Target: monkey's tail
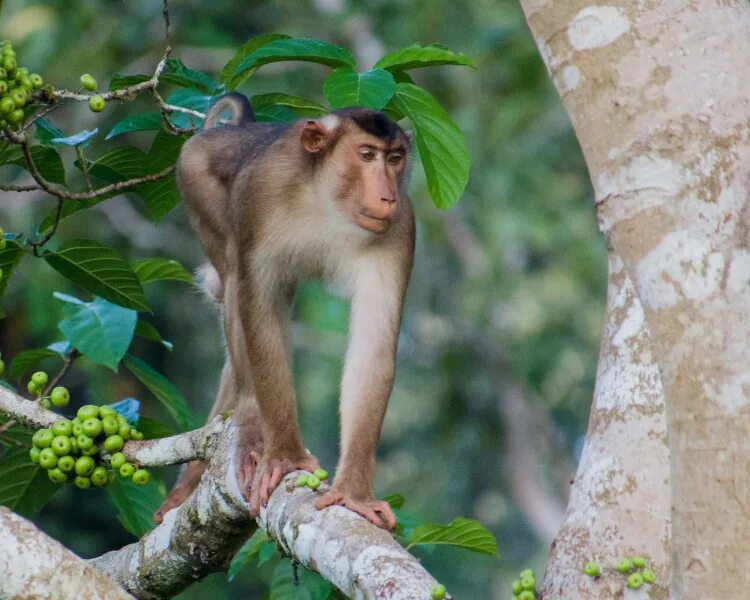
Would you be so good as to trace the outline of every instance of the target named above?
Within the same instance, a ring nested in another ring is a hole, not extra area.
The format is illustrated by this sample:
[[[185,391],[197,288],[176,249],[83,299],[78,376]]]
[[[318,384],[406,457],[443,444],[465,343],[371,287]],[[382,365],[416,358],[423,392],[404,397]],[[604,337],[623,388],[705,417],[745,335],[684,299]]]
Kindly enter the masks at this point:
[[[216,127],[222,119],[222,113],[228,110],[230,114],[229,118],[225,119],[231,125],[245,125],[255,121],[255,114],[249,100],[242,94],[236,92],[232,92],[219,97],[209,110],[204,120],[203,129],[208,129]]]

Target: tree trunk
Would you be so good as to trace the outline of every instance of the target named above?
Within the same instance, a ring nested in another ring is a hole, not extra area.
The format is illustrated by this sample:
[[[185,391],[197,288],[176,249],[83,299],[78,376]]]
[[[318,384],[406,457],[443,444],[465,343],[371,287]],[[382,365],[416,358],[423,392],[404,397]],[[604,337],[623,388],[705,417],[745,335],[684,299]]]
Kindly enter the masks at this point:
[[[577,0],[522,0],[530,27],[571,118],[586,158],[594,187],[601,228],[616,253],[622,257],[645,311],[665,394],[671,466],[672,534],[670,593],[675,598],[734,598],[750,587],[750,570],[745,566],[744,550],[750,535],[750,342],[750,206],[746,189],[750,178],[750,5],[744,0],[705,1],[657,0],[596,2]]]

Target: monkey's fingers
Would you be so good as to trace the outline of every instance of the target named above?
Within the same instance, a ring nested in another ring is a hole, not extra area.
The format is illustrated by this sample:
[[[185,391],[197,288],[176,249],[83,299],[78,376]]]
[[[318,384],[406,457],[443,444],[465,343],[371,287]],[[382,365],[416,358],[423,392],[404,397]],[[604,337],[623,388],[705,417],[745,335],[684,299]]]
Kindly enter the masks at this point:
[[[333,505],[340,505],[360,515],[376,526],[390,531],[394,529],[396,525],[396,518],[390,506],[385,502],[375,500],[363,501],[355,500],[335,489],[331,489],[315,504],[316,508],[320,510]]]

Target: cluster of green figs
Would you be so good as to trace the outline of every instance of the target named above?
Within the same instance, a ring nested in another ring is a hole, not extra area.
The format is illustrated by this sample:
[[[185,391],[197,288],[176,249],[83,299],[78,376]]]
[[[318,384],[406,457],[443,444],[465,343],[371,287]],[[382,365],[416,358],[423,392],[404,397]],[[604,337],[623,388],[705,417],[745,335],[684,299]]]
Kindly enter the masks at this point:
[[[56,483],[72,482],[80,489],[106,486],[118,474],[123,478],[130,478],[136,485],[146,485],[150,479],[150,473],[127,461],[121,450],[126,440],[143,440],[143,434],[130,426],[127,420],[114,409],[107,406],[84,405],[77,412],[76,417],[71,420],[64,418],[57,420],[51,427],[37,430],[32,437],[30,456],[32,462],[47,470],[49,479]],[[48,382],[47,374],[40,371],[33,374],[27,386],[28,391],[36,395],[41,405],[47,408],[54,406],[60,408],[68,404],[70,397],[68,390],[61,386],[54,387],[48,395],[43,395]]]
[[[521,571],[518,579],[513,582],[512,586],[513,600],[535,600],[536,596],[535,592],[536,580],[533,569],[528,568]]]
[[[648,567],[645,557],[639,555],[631,557],[622,558],[615,567],[618,572],[627,575],[627,587],[631,589],[639,589],[645,584],[653,584],[656,580],[656,576],[653,570]],[[583,570],[585,574],[591,577],[596,578],[600,576],[601,572],[599,564],[595,562],[589,562],[584,566]]]
[[[29,69],[18,64],[16,52],[8,40],[0,42],[0,129],[19,126],[23,123],[28,115],[26,109],[33,99],[33,92],[40,89],[44,86],[43,78],[38,73],[30,73]]]

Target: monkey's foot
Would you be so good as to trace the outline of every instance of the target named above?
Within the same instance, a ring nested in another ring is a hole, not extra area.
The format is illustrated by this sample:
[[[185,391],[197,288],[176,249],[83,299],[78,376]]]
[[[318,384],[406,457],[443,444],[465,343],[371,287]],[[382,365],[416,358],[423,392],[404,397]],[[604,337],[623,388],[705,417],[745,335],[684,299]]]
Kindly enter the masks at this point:
[[[324,494],[315,505],[318,510],[334,505],[342,506],[362,516],[375,525],[386,530],[391,531],[395,528],[397,521],[391,507],[387,502],[375,500],[356,500],[350,496],[338,490],[334,487]]]
[[[312,472],[321,468],[318,460],[308,452],[299,457],[261,457],[253,451],[249,458],[255,462],[255,473],[250,486],[250,496],[249,501],[251,513],[254,517],[259,514],[261,506],[266,506],[270,496],[286,474],[298,470],[306,470]],[[242,489],[247,490],[249,480],[245,478]]]
[[[153,516],[155,523],[161,523],[165,515],[168,511],[178,507],[190,496],[197,486],[203,473],[207,467],[207,463],[200,461],[191,461],[170,492],[166,500],[154,514]]]

